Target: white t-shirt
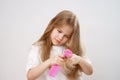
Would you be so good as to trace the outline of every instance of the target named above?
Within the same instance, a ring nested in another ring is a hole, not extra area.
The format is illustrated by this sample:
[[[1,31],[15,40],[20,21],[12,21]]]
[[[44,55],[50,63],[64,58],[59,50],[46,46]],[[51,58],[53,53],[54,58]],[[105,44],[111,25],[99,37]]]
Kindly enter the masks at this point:
[[[37,66],[42,63],[42,61],[40,57],[39,48],[38,46],[32,46],[32,48],[30,50],[29,55],[27,61],[26,67],[26,71],[27,73],[29,69],[34,67]],[[50,71],[48,70],[46,70],[40,77],[35,80],[67,80],[65,75],[64,74],[62,70],[60,70],[58,74],[54,77],[49,76],[48,72]],[[53,46],[52,48],[50,57],[52,57],[59,54],[63,54],[63,53],[65,49],[63,46]],[[78,79],[81,80],[81,79],[82,78]]]

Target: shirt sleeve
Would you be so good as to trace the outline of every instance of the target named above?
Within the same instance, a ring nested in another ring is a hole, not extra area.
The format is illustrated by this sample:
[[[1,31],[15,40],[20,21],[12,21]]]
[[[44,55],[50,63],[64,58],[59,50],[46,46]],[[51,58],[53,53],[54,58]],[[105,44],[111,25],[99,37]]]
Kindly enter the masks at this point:
[[[27,60],[26,68],[26,72],[28,72],[29,69],[37,66],[41,63],[41,60],[39,56],[40,56],[39,53],[39,47],[35,46],[32,46],[29,52]]]

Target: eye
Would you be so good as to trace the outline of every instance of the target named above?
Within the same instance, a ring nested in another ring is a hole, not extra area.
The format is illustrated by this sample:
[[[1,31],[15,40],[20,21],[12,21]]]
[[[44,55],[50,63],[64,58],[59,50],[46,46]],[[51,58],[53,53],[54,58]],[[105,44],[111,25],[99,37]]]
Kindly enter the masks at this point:
[[[60,33],[62,33],[62,31],[60,30],[56,30]]]
[[[69,38],[71,37],[67,35],[63,35],[67,38]]]

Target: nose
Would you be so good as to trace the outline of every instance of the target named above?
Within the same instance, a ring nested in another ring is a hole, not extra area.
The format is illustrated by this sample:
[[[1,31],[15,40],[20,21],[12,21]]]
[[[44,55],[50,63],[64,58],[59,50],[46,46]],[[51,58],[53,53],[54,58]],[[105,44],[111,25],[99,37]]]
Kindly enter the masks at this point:
[[[59,36],[59,40],[62,40],[64,36],[65,35],[61,34]]]

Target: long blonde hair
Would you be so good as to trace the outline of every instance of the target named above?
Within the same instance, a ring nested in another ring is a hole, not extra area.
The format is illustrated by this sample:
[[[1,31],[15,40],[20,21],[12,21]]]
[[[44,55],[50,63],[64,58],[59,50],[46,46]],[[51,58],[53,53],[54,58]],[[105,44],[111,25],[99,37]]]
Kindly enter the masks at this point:
[[[80,42],[80,26],[78,21],[76,15],[72,13],[73,12],[66,10],[64,10],[62,11],[55,16],[49,23],[45,31],[41,37],[36,43],[35,41],[35,45],[40,45],[41,47],[41,49],[42,53],[40,57],[41,57],[42,61],[43,61],[47,60],[50,56],[50,51],[53,44],[52,44],[50,36],[53,29],[57,27],[60,27],[64,25],[67,25],[73,28],[73,32],[70,38],[66,44],[65,43],[65,47],[70,49],[73,53],[77,55],[82,56],[83,54],[82,48]],[[76,68],[68,73],[66,75],[71,78],[74,78],[74,80],[78,78],[78,65],[76,65]],[[66,67],[67,65],[67,64],[66,62]],[[68,62],[70,61],[66,61]]]

